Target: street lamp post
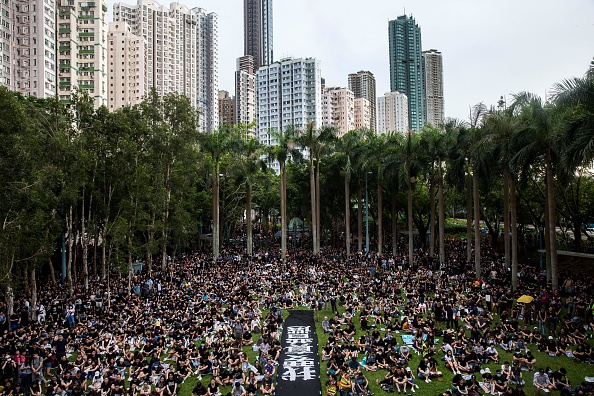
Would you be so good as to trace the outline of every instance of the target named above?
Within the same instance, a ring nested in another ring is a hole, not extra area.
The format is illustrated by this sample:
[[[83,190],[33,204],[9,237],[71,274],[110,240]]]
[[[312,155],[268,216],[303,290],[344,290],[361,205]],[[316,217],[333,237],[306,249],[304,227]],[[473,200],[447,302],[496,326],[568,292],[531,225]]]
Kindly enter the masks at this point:
[[[369,252],[369,205],[368,200],[369,202],[368,193],[368,175],[372,172],[366,172],[365,177],[365,191],[366,213],[366,222],[365,220],[366,228],[366,242],[365,249],[367,255]]]

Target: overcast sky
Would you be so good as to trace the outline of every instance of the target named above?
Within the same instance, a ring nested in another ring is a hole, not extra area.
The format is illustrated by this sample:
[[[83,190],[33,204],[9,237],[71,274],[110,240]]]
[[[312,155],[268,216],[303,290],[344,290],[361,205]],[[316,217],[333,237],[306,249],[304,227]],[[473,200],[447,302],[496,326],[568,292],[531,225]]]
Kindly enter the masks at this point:
[[[273,0],[274,22],[274,57],[315,57],[321,60],[322,74],[328,86],[347,86],[347,74],[361,70],[370,70],[376,76],[378,96],[389,90],[388,21],[406,13],[413,16],[421,27],[423,49],[437,49],[443,53],[445,112],[447,117],[468,118],[469,106],[482,101],[487,105],[495,104],[500,96],[525,91],[533,92],[542,96],[556,82],[569,77],[582,76],[594,54],[594,0],[413,0]],[[243,0],[187,0],[182,2],[189,7],[199,6],[219,15],[219,88],[233,92],[236,58],[243,55]],[[108,0],[111,15],[114,0]],[[168,5],[170,0],[157,0]],[[135,0],[123,1],[135,4]]]

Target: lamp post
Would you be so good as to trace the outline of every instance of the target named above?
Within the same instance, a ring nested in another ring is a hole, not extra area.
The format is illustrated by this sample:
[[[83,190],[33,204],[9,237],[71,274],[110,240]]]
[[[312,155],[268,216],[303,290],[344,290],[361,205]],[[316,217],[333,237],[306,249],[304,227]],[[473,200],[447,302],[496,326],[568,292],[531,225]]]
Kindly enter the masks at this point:
[[[366,172],[365,177],[365,192],[366,214],[366,222],[365,220],[366,228],[366,240],[365,251],[367,255],[369,252],[369,206],[368,199],[369,201],[368,194],[368,175],[372,173],[370,172]]]

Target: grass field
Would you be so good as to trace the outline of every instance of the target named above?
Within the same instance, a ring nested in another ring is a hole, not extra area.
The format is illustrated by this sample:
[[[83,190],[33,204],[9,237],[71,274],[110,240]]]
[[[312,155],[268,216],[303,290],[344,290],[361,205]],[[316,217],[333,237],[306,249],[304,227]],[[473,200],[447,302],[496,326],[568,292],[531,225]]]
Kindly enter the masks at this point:
[[[555,370],[564,366],[567,370],[569,379],[573,387],[577,386],[583,381],[585,376],[594,376],[594,366],[587,363],[578,363],[566,356],[551,357],[544,353],[537,352],[536,345],[527,345],[537,359],[536,367],[549,367]],[[439,352],[436,357],[438,361],[438,370],[444,374],[441,382],[434,379],[430,384],[423,381],[416,381],[420,388],[415,393],[422,395],[437,395],[451,388],[453,374],[440,359],[444,354]],[[376,380],[382,380],[387,372],[386,370],[379,370],[375,372],[364,372],[373,393],[377,395],[386,393],[376,384]],[[319,346],[319,356],[321,359],[323,347],[327,344],[329,334],[323,332],[320,320],[316,319],[316,329]],[[192,376],[179,386],[179,396],[189,396],[198,380],[196,376]],[[497,347],[501,363],[482,365],[490,368],[492,373],[505,361],[512,361],[512,354],[501,349]],[[524,388],[527,395],[533,395],[535,390],[532,384],[534,372],[523,371],[523,378],[526,383]],[[325,386],[328,377],[326,373],[327,367],[327,362],[321,362],[320,366],[321,372],[321,382],[324,396],[326,391]],[[411,352],[412,358],[408,364],[416,375],[416,369],[421,359],[420,355]],[[247,346],[242,349],[249,358],[250,363],[254,363],[258,354],[252,350],[252,346]],[[356,338],[365,333],[360,329],[359,312],[353,319],[357,330]],[[320,312],[319,318],[332,314],[331,310],[328,308]],[[208,375],[202,378],[201,382],[207,385],[212,377]],[[231,386],[220,388],[223,395],[231,391]],[[283,317],[286,318],[289,314],[289,310],[283,310]],[[397,341],[402,345],[402,338],[396,334]],[[343,306],[337,308],[341,314],[345,311]],[[70,357],[71,362],[77,357],[75,352]],[[258,340],[259,334],[253,334],[254,341]],[[267,315],[269,311],[263,311],[263,318]],[[363,354],[359,354],[359,362],[363,358]],[[478,379],[480,380],[480,374],[476,373]],[[298,309],[307,309],[300,306]]]

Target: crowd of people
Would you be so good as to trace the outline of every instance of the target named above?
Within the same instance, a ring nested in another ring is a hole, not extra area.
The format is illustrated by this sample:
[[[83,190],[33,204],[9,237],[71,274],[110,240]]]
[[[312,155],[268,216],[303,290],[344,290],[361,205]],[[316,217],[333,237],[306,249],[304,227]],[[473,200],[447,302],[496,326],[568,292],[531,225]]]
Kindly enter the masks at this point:
[[[373,387],[384,392],[423,393],[427,382],[440,381],[441,395],[524,395],[525,373],[533,371],[533,385],[538,392],[559,391],[563,394],[594,395],[594,383],[570,383],[564,363],[569,359],[586,364],[594,362],[590,340],[594,318],[594,277],[565,275],[562,291],[550,291],[541,270],[527,266],[520,269],[520,286],[515,292],[510,289],[509,272],[496,252],[486,247],[483,276],[477,280],[472,263],[466,263],[466,247],[462,239],[449,242],[445,264],[419,249],[412,264],[407,262],[407,252],[404,248],[395,256],[356,253],[347,258],[341,250],[324,249],[322,254],[314,256],[305,250],[295,250],[281,260],[278,253],[261,251],[248,258],[240,249],[225,251],[216,263],[209,254],[192,254],[176,258],[163,270],[135,274],[133,290],[127,291],[127,275],[92,280],[87,291],[81,283],[71,296],[65,286],[43,283],[36,307],[25,297],[17,298],[14,313],[10,314],[1,306],[2,341],[0,345],[1,395],[64,396],[173,396],[189,386],[193,395],[268,395],[275,394],[284,310],[303,306],[312,308],[328,336],[320,357],[328,379],[324,387],[326,394],[357,395],[370,394]],[[558,357],[559,367],[544,368],[535,357],[534,349]],[[535,302],[523,305],[514,303],[520,294],[533,295]],[[370,384],[369,372],[381,371],[382,377]],[[511,353],[511,359],[501,359],[503,353]],[[453,377],[451,385],[442,379]]]

